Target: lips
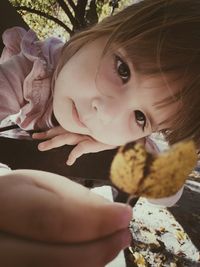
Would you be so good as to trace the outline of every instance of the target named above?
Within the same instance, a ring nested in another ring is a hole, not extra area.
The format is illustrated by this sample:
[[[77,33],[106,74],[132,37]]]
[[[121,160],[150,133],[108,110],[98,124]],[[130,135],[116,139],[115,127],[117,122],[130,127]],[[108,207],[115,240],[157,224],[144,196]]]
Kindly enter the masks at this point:
[[[78,125],[81,127],[84,127],[85,129],[86,126],[81,120],[75,105],[73,101],[72,114],[74,120],[77,124]]]

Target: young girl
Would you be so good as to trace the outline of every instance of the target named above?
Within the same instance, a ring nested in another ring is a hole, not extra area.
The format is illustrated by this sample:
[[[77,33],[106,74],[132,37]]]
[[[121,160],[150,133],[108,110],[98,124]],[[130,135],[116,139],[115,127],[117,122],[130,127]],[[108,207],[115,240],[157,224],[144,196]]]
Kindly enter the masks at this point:
[[[24,130],[43,131],[32,136],[37,139],[50,139],[38,145],[40,150],[46,150],[66,144],[76,145],[69,156],[67,163],[71,166],[79,156],[85,153],[95,152],[119,146],[134,140],[140,140],[150,135],[154,132],[162,132],[170,144],[174,143],[185,138],[193,138],[199,145],[200,125],[199,115],[200,111],[199,99],[200,39],[199,31],[200,25],[200,2],[196,0],[145,0],[132,5],[115,15],[107,18],[93,27],[75,35],[65,45],[59,40],[52,38],[40,42],[32,31],[26,32],[22,29],[16,28],[6,31],[3,37],[5,48],[1,58],[0,74],[1,84],[0,99],[0,120],[4,119],[15,113],[15,122]]]

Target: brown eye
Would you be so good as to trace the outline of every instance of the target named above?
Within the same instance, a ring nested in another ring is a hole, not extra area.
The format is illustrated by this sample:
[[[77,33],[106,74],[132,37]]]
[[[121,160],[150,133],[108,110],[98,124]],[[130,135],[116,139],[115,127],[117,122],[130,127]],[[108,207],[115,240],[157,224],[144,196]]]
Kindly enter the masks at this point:
[[[146,118],[144,114],[144,113],[139,110],[135,110],[135,118],[138,125],[142,127],[143,131],[146,125]]]
[[[118,56],[116,56],[116,69],[118,74],[122,80],[123,83],[127,83],[129,81],[130,77],[130,70],[128,65]]]

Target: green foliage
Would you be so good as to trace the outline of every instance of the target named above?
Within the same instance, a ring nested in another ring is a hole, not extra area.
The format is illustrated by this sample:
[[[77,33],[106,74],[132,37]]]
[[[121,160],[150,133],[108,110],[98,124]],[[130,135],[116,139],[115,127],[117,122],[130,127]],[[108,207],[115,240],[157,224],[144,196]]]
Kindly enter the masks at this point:
[[[111,15],[113,9],[109,4],[110,0],[43,0],[9,0],[12,4],[22,16],[26,23],[38,34],[39,38],[43,39],[49,36],[55,36],[63,39],[64,40],[68,39],[69,37],[74,31],[79,30],[86,25],[93,24],[101,20],[107,16]],[[119,9],[114,9],[115,12],[123,8],[134,1],[132,0],[119,0]]]
[[[108,0],[106,1],[104,1],[104,3],[101,7],[101,9],[99,13],[99,20],[101,20],[110,15],[111,15],[112,12],[112,8],[109,4],[110,1]],[[133,0],[120,0],[119,2],[119,6],[118,8],[114,10],[114,13],[118,12],[123,9],[135,1]]]
[[[36,0],[38,1],[30,0],[10,0],[10,2],[14,5],[25,21],[29,26],[32,29],[38,34],[39,38],[45,38],[48,36],[56,36],[61,38],[65,40],[69,36],[68,32],[54,21],[51,19],[49,19],[50,16],[54,17],[60,20],[65,24],[70,27],[70,23],[68,18],[66,14],[57,3],[57,1],[55,0]],[[46,16],[42,16],[38,14],[34,13],[35,9],[40,11],[47,15]],[[32,13],[31,10],[33,11]]]

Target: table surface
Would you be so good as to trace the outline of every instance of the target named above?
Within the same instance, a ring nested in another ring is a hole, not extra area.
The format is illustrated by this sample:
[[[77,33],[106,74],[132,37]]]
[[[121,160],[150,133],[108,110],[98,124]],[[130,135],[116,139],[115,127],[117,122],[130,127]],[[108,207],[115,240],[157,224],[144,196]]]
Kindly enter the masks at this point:
[[[25,140],[15,139],[0,137],[0,146],[1,150],[0,155],[0,162],[9,165],[13,169],[25,168],[42,170],[51,172],[55,173],[71,178],[90,180],[97,180],[106,182],[109,182],[109,171],[111,162],[116,152],[116,150],[105,151],[97,153],[92,153],[85,155],[81,156],[72,166],[67,166],[65,162],[69,154],[72,149],[72,146],[65,146],[48,151],[42,152],[37,149],[38,141],[32,140]]]

